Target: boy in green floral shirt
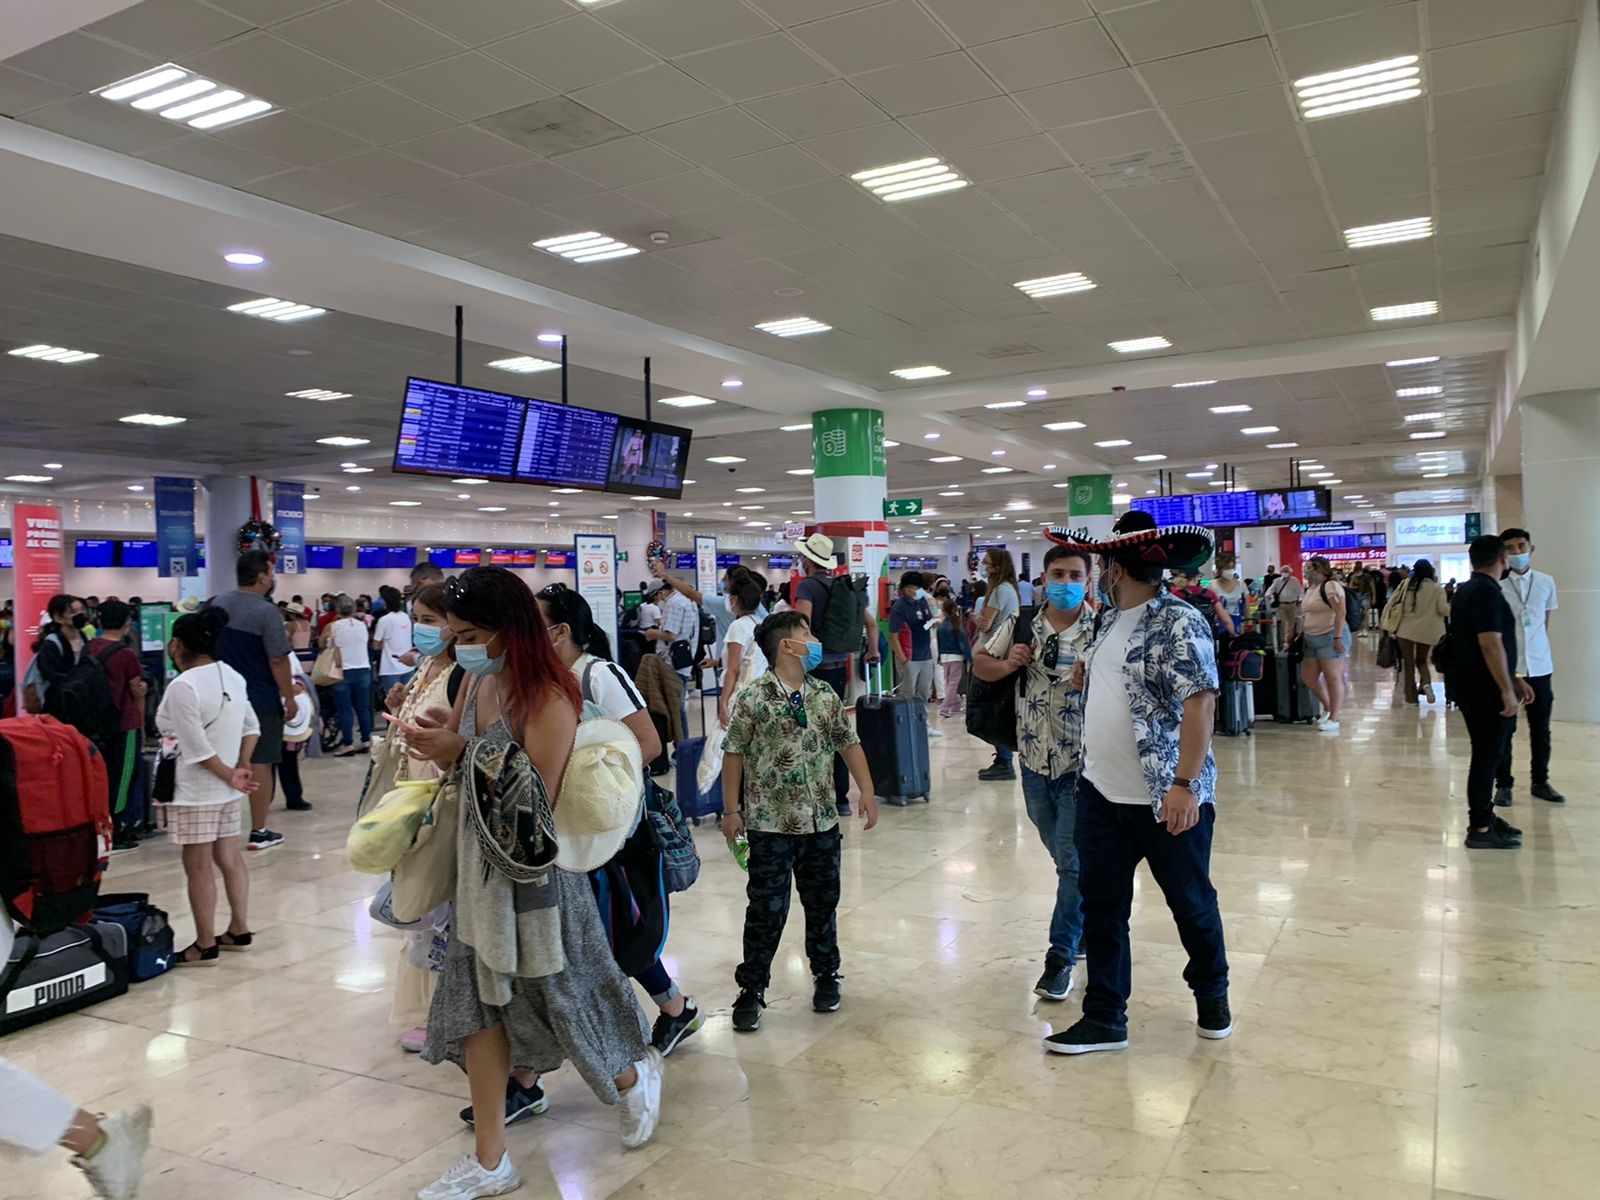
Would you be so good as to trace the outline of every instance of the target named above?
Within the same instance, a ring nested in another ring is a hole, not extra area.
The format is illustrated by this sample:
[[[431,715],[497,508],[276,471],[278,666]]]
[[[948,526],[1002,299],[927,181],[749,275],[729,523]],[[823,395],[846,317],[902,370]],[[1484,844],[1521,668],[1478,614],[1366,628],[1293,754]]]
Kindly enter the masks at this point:
[[[771,667],[767,673],[746,685],[734,699],[724,746],[722,831],[730,842],[747,832],[749,846],[744,958],[735,975],[740,991],[732,1012],[735,1031],[752,1032],[759,1027],[771,965],[787,920],[792,878],[806,916],[806,950],[815,981],[813,1011],[834,1012],[841,1006],[836,916],[840,893],[841,834],[831,769],[835,753],[842,756],[860,791],[859,810],[867,830],[877,823],[877,805],[864,753],[839,696],[806,673],[820,661],[821,649],[804,615],[792,610],[770,616],[756,631],[757,642]]]

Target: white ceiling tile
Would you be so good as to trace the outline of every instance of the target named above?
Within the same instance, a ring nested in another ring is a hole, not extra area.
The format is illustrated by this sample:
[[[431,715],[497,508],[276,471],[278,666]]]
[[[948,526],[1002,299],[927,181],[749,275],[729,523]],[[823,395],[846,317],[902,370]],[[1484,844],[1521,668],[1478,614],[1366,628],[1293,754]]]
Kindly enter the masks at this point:
[[[1556,74],[1542,77],[1527,78],[1481,87],[1475,87],[1434,95],[1432,102],[1435,129],[1452,128],[1557,110],[1560,105],[1564,76]]]
[[[146,0],[84,27],[84,31],[167,61],[176,60],[250,30],[253,24],[192,0]]]
[[[552,161],[537,161],[477,175],[473,179],[477,184],[534,206],[539,206],[594,193],[600,186],[593,181]]]
[[[837,178],[837,173],[795,146],[782,146],[723,162],[717,166],[716,173],[752,195],[762,196],[812,182]]]
[[[292,164],[223,143],[203,135],[195,135],[139,156],[146,160],[196,177],[235,187],[248,180],[282,172]]]
[[[702,82],[735,101],[742,101],[819,83],[834,77],[834,72],[805,51],[785,33],[776,33],[757,39],[684,56],[676,60],[677,66]]]
[[[1406,3],[1357,13],[1340,18],[1281,32],[1277,36],[1279,53],[1290,80],[1314,74],[1404,55],[1422,53],[1415,3]]]
[[[473,0],[469,3],[441,3],[437,0],[385,0],[389,4],[406,11],[469,46],[480,46],[568,16],[574,11],[567,0]]]
[[[687,217],[714,235],[733,240],[750,253],[764,256],[810,248],[818,240],[815,235],[797,236],[799,229],[787,215],[779,213],[757,200],[743,199],[732,203],[688,213]],[[782,250],[771,248],[782,245]]]
[[[846,81],[838,80],[793,92],[752,101],[742,106],[747,112],[792,139],[796,139],[868,125],[884,120],[887,115]]]
[[[0,64],[0,115],[14,117],[49,103],[76,95],[76,89],[37,78]]]
[[[966,53],[956,52],[853,76],[852,82],[893,116],[902,117],[925,111],[945,108],[997,96],[1000,91]]]
[[[1292,193],[1316,189],[1318,184],[1309,159],[1291,159],[1251,169],[1217,173],[1209,180],[1226,205],[1234,200],[1276,194]]]
[[[868,207],[880,203],[857,185],[847,180],[835,177],[825,179],[776,192],[765,199],[780,210],[802,221]]]
[[[917,115],[905,119],[903,123],[935,149],[946,154],[1037,133],[1036,125],[1008,98],[994,98]]]
[[[798,5],[792,0],[749,0],[753,5],[781,26],[788,27],[807,23],[879,3],[881,0],[809,0],[803,5]]]
[[[377,0],[345,0],[274,27],[275,35],[376,80],[462,51],[464,45]]]
[[[1184,279],[1194,288],[1217,288],[1243,284],[1260,285],[1265,279],[1265,274],[1255,256],[1242,249],[1220,249],[1195,254],[1169,255],[1170,261]],[[1215,307],[1215,301],[1207,296],[1207,303]],[[1276,298],[1274,294],[1271,306],[1276,306]]]
[[[1286,92],[1280,84],[1269,87],[1241,92],[1169,107],[1165,110],[1169,120],[1187,143],[1293,126],[1295,115]]]
[[[161,60],[149,54],[125,49],[74,31],[15,55],[8,60],[9,66],[80,92],[86,92],[114,83],[159,64]]]
[[[624,2],[600,6],[595,10],[598,17],[663,57],[673,57],[765,34],[773,28],[773,24],[739,0],[675,0],[670,4],[624,0]]]
[[[1133,71],[1123,69],[1026,90],[1015,94],[1016,101],[1046,129],[1074,125],[1151,109],[1153,104]],[[1170,135],[1163,140],[1171,141]]]
[[[366,189],[380,196],[416,191],[452,179],[452,175],[437,168],[383,149],[374,148],[347,157],[324,162],[318,168],[325,174]]]
[[[946,155],[947,161],[965,177],[977,185],[1063,167],[1067,161],[1062,151],[1044,135],[1036,134],[989,145],[972,147]]]
[[[602,231],[642,222],[651,223],[653,219],[659,219],[659,211],[616,192],[603,193],[550,203],[542,206],[542,210],[563,219],[571,227],[537,234],[529,240],[558,235],[563,232],[578,232],[597,228]]]
[[[1301,26],[1392,6],[1412,7],[1415,0],[1260,0],[1268,21],[1274,30],[1283,31]]]
[[[692,170],[633,185],[624,190],[624,195],[662,211],[679,214],[738,201],[746,198],[740,190],[702,170]]]
[[[629,137],[614,140],[559,156],[554,160],[560,165],[608,187],[622,187],[679,172],[687,169],[693,164],[643,138]]]
[[[461,125],[393,144],[390,149],[459,175],[470,175],[526,162],[531,157],[526,150],[506,140],[471,126]]]
[[[1006,208],[1016,211],[1086,196],[1092,192],[1092,186],[1075,168],[1063,167],[985,184],[982,190]]]
[[[185,129],[124,106],[110,105],[94,96],[80,95],[67,100],[36,109],[20,119],[22,123],[53,131],[91,144],[130,154],[144,153],[185,137]]]
[[[1130,114],[1088,124],[1074,126],[1054,131],[1050,136],[1079,164],[1138,151],[1165,147],[1174,144],[1175,137],[1155,111]]]
[[[368,83],[295,108],[297,114],[371,142],[385,145],[398,141],[440,131],[457,123],[455,118],[380,84]]]
[[[855,246],[914,235],[905,221],[890,206],[880,206],[851,212],[813,218],[807,223],[816,231],[844,246]]]
[[[375,195],[367,190],[321,174],[313,168],[301,168],[249,182],[242,189],[291,206],[317,213],[371,199]]]
[[[851,74],[917,60],[956,49],[956,43],[912,0],[890,0],[892,2],[799,26],[794,32],[797,37],[842,73]]]
[[[1310,123],[1308,131],[1314,152],[1320,157],[1339,158],[1367,157],[1372,161],[1404,155],[1423,162],[1427,159],[1426,109],[1421,104],[1403,104],[1348,114],[1337,119]]]
[[[364,83],[363,76],[263,31],[240,36],[186,61],[184,65],[230,86],[280,105],[304,103]]]
[[[1489,38],[1518,30],[1572,21],[1576,14],[1574,0],[1518,0],[1514,3],[1506,3],[1501,0],[1426,0],[1430,44],[1437,47]]]
[[[398,237],[437,225],[439,220],[437,215],[392,198],[383,198],[330,210],[326,215],[342,222],[389,236]]]
[[[1192,177],[1167,183],[1128,188],[1116,189],[1107,194],[1107,198],[1118,210],[1130,216],[1186,210],[1208,207],[1215,202],[1200,178]]]
[[[1306,152],[1295,129],[1278,129],[1215,140],[1190,148],[1190,153],[1209,176],[1258,167],[1306,157]]]
[[[1226,45],[1140,64],[1138,71],[1159,103],[1165,107],[1270,85],[1279,81],[1280,73],[1267,38],[1255,38]]]
[[[853,174],[859,171],[924,157],[928,154],[927,146],[898,123],[890,122],[810,139],[799,144],[803,150],[844,174]]]
[[[737,107],[728,107],[653,130],[650,135],[652,140],[695,162],[711,164],[774,147],[782,143],[783,138]]]
[[[646,70],[572,93],[572,99],[627,128],[642,132],[724,106],[723,102],[707,89],[672,65],[663,63]]]
[[[1107,14],[1102,18],[1131,62],[1139,63],[1173,56],[1258,36],[1263,32],[1250,0],[1155,0],[1147,4]]]
[[[1122,224],[1122,219],[1105,198],[1096,194],[1068,199],[1053,196],[1051,204],[1035,206],[1011,206],[1014,214],[1038,232],[1053,232],[1081,225]]]
[[[578,14],[484,46],[484,53],[562,93],[611,79],[656,62],[656,58],[589,14]]]
[[[970,187],[965,189],[930,195],[907,201],[896,206],[904,218],[923,229],[938,230],[950,224],[1001,213],[1000,206],[980,190]]]
[[[1066,22],[1092,17],[1086,0],[925,0],[926,4],[965,45],[973,46],[1040,30]]]
[[[1526,79],[1551,79],[1560,75],[1566,68],[1571,55],[1574,25],[1569,23],[1527,30],[1434,50],[1429,57],[1432,88],[1439,92]]]
[[[1161,255],[1141,244],[1129,244],[1110,247],[1081,248],[1074,253],[1074,258],[1091,277],[1108,283],[1121,280],[1149,276],[1164,276],[1172,274],[1172,268]],[[1141,335],[1136,331],[1125,335],[1131,337]]]
[[[226,143],[294,165],[307,166],[353,153],[366,147],[366,142],[345,132],[306,118],[303,112],[278,113],[219,132],[211,136]]]
[[[1085,20],[986,44],[973,50],[972,55],[1007,90],[1014,91],[1118,69],[1126,65],[1123,57],[1097,20]]]
[[[1545,113],[1437,132],[1434,137],[1436,158],[1440,161],[1474,158],[1534,147],[1547,147],[1554,114]]]
[[[1272,220],[1306,213],[1326,211],[1329,198],[1316,188],[1297,192],[1275,193],[1229,199],[1225,206],[1230,215],[1241,224]],[[1370,223],[1357,220],[1340,220],[1341,227],[1347,228],[1357,224]]]
[[[1453,188],[1473,184],[1542,174],[1547,151],[1541,146],[1473,159],[1443,161],[1436,166],[1439,188]]]
[[[1262,253],[1289,251],[1296,253],[1337,253],[1344,247],[1328,216],[1322,213],[1308,213],[1271,221],[1250,223],[1241,228],[1245,238]]]
[[[514,236],[525,245],[528,240],[547,236],[542,227],[548,219],[539,211],[512,198],[465,180],[452,180],[435,184],[398,197],[406,203],[439,214],[447,219],[465,221],[500,235]]]
[[[208,0],[211,6],[228,12],[259,27],[267,27],[323,5],[328,0]]]
[[[444,59],[391,77],[387,81],[390,86],[468,122],[508,110],[552,95],[552,90],[476,51]]]

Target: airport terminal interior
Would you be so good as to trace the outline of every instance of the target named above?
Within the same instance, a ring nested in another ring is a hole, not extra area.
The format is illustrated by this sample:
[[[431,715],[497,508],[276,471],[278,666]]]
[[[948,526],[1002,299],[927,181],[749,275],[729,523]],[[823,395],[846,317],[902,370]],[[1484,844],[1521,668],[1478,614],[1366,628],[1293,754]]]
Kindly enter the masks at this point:
[[[1600,1193],[1600,645],[1586,616],[1600,601],[1600,4],[1560,0],[9,0],[0,19],[0,858],[0,1200],[466,1200],[503,1194],[548,1200],[1590,1200]],[[91,840],[75,893],[46,846]],[[407,918],[422,871],[450,878]]]

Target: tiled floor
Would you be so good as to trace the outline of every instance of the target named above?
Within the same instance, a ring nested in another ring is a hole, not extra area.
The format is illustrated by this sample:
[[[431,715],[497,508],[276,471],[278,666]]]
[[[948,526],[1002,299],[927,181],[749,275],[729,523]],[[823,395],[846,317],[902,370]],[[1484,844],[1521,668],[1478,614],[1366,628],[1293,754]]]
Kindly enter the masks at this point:
[[[1509,815],[1528,832],[1520,853],[1463,851],[1465,732],[1436,708],[1394,710],[1366,649],[1342,737],[1268,724],[1250,738],[1218,740],[1222,782],[1214,871],[1228,927],[1236,1033],[1224,1043],[1197,1040],[1176,936],[1157,892],[1143,875],[1134,925],[1136,977],[1130,1052],[1065,1060],[1040,1053],[1038,1036],[1075,1018],[1078,1004],[1048,1005],[1033,998],[1054,878],[1013,786],[975,783],[984,749],[959,732],[934,743],[934,803],[887,811],[878,830],[848,834],[844,906],[845,1008],[834,1016],[813,1016],[797,921],[786,940],[762,1031],[736,1038],[727,1019],[739,946],[742,878],[712,827],[699,831],[706,864],[699,884],[675,903],[669,965],[714,1016],[669,1062],[663,1123],[649,1147],[623,1151],[614,1119],[569,1071],[549,1077],[550,1114],[510,1131],[528,1199],[789,1200],[1093,1197],[1100,1200],[1592,1200],[1600,1189],[1600,821],[1600,735],[1586,726],[1558,725],[1556,782],[1572,799],[1564,810],[1522,798]],[[135,987],[127,997],[0,1041],[0,1051],[99,1109],[149,1098],[158,1111],[146,1200],[402,1200],[472,1145],[455,1115],[466,1093],[463,1076],[402,1054],[386,1021],[395,938],[364,913],[374,880],[348,871],[341,852],[359,769],[326,761],[307,772],[316,815],[274,814],[288,845],[251,860],[258,950]],[[115,861],[108,889],[149,891],[189,934],[176,852],[160,844]],[[0,1200],[78,1200],[88,1192],[60,1154],[0,1170]]]

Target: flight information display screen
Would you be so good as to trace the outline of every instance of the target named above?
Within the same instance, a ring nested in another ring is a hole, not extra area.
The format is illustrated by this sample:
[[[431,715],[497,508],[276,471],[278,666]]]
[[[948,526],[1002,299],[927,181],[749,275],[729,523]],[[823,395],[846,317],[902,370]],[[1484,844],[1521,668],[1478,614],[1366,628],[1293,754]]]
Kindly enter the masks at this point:
[[[1195,509],[1196,496],[1157,496],[1137,498],[1133,500],[1131,507],[1151,514],[1158,526],[1196,524]]]
[[[127,540],[120,543],[119,564],[125,568],[157,568],[158,545],[155,541],[143,540]]]
[[[306,546],[306,565],[309,569],[324,570],[342,570],[344,565],[344,547],[340,545],[313,545]]]
[[[75,568],[108,568],[114,565],[115,542],[108,540],[92,540],[80,539],[76,541],[74,563]]]
[[[609,465],[617,438],[619,418],[616,414],[531,399],[525,401],[526,411],[516,463],[515,478],[520,482],[601,490],[607,486]]]
[[[528,402],[516,396],[414,378],[408,378],[393,467],[396,472],[512,481],[516,476],[517,459]]]
[[[1245,491],[1218,491],[1194,496],[1198,524],[1210,527],[1247,526],[1255,524],[1258,518],[1258,505],[1255,493]]]
[[[1130,507],[1152,514],[1158,526],[1197,524],[1209,527],[1228,527],[1283,524],[1302,521],[1328,519],[1332,498],[1326,488],[1306,488],[1271,491],[1244,490],[1183,496],[1140,497],[1133,500]]]

